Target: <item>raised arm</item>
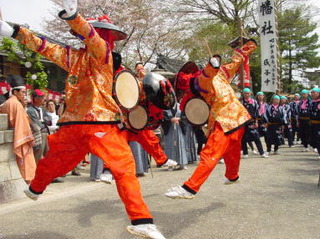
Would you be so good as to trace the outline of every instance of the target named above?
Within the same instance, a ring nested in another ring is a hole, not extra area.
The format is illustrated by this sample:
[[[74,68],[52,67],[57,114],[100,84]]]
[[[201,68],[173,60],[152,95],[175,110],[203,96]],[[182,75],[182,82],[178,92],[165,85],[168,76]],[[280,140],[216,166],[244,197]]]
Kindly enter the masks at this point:
[[[234,54],[231,58],[231,62],[223,65],[220,67],[220,71],[225,77],[229,83],[231,82],[238,70],[241,64],[249,58],[252,53],[257,47],[257,43],[253,40],[250,40],[244,44],[241,48],[237,49],[234,50]]]
[[[67,22],[73,31],[84,38],[83,41],[89,50],[96,59],[98,61],[103,64],[108,64],[111,57],[112,59],[111,49],[106,41],[102,39],[90,23],[87,22],[77,11],[77,0],[63,0],[63,5],[64,9],[59,13],[59,17],[67,21]]]
[[[7,37],[11,37],[17,39],[21,43],[28,47],[31,50],[40,54],[49,60],[53,62],[62,68],[68,71],[69,64],[72,60],[77,54],[77,51],[69,49],[71,47],[63,47],[57,44],[53,44],[48,42],[45,38],[38,37],[33,33],[29,30],[16,25],[12,27],[6,22],[0,20],[0,35]]]
[[[194,85],[195,89],[199,91],[204,93],[208,93],[212,91],[212,79],[215,77],[219,70],[221,61],[221,57],[217,55],[215,55],[211,57],[207,65],[201,70],[201,74],[197,77],[194,83]],[[197,88],[198,86],[198,90]]]

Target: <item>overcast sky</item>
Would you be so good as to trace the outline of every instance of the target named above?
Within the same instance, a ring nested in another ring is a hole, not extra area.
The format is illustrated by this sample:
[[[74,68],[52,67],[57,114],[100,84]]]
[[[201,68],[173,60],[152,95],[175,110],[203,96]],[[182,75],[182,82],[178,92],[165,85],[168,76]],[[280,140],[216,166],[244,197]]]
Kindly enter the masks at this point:
[[[57,14],[59,10],[53,8],[53,4],[51,4],[50,0],[0,0],[0,7],[2,14],[3,20],[17,23],[22,24],[28,24],[32,30],[41,30],[41,23],[44,18],[50,18],[51,14],[49,13]],[[312,4],[320,8],[320,0],[309,0],[310,4]],[[320,36],[320,23],[317,30],[317,31]],[[320,22],[320,15],[316,20],[314,21]]]
[[[53,4],[48,0],[0,0],[0,5],[2,16],[2,20],[8,21],[20,24],[28,24],[32,30],[41,30],[41,23],[45,17],[51,19],[50,11],[53,11]]]

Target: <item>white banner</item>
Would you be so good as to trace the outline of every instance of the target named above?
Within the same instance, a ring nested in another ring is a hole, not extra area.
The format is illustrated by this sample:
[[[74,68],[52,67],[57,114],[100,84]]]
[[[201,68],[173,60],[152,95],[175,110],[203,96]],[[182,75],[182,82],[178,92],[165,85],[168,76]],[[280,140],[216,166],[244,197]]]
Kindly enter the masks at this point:
[[[258,7],[260,26],[259,30],[260,34],[261,48],[261,70],[262,68],[261,77],[261,91],[268,92],[275,92],[280,88],[280,84],[278,72],[278,60],[277,29],[275,10],[275,5],[274,0],[258,0]]]

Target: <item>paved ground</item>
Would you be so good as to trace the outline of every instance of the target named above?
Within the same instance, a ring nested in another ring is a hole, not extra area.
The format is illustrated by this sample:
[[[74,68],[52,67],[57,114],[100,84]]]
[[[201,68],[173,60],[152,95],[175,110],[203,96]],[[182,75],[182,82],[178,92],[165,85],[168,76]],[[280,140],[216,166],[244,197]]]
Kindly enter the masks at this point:
[[[157,225],[167,238],[176,239],[311,239],[320,238],[320,188],[317,187],[320,168],[320,161],[315,160],[316,154],[312,152],[302,153],[300,147],[291,148],[280,147],[281,155],[273,155],[269,158],[265,159],[255,156],[242,160],[241,169],[241,183],[233,185],[224,186],[224,164],[218,165],[195,199],[191,200],[174,200],[164,197],[164,192],[171,186],[180,184],[190,176],[196,165],[190,165],[188,170],[170,172],[162,169],[153,168],[153,178],[150,173],[145,177],[140,179],[145,199],[153,214]],[[93,238],[120,239],[138,238],[126,232],[125,228],[129,223],[122,205],[117,195],[115,185],[109,185],[89,181],[88,169],[85,169],[81,177],[67,176],[64,183],[50,185],[44,195],[36,202],[26,199],[0,205],[0,238],[13,239],[89,239]]]

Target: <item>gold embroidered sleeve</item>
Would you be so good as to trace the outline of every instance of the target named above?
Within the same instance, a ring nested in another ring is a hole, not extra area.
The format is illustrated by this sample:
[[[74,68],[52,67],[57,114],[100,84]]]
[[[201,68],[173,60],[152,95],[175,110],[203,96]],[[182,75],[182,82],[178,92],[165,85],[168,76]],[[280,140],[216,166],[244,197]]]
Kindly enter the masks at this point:
[[[198,78],[198,83],[201,89],[206,91],[210,93],[211,92],[213,91],[212,84],[212,80],[216,75],[218,71],[219,70],[214,68],[211,66],[212,65],[208,63],[203,69],[199,77]]]
[[[230,63],[229,63],[222,65],[220,69],[221,71],[227,79],[227,80],[230,84],[231,81],[234,77],[243,61],[251,55],[253,51],[257,48],[257,45],[252,41],[248,41],[247,43],[243,45],[240,49],[235,49],[235,50],[231,59]]]
[[[69,67],[72,63],[72,59],[76,59],[77,51],[70,48],[65,48],[57,44],[54,44],[49,42],[44,38],[42,38],[38,37],[29,30],[21,27],[16,37],[18,41],[26,46],[31,50],[40,54],[60,67],[67,71]]]
[[[85,38],[84,42],[86,46],[87,46],[94,58],[99,62],[103,64],[106,64],[110,62],[111,52],[111,51],[105,40],[103,40],[91,25],[79,14],[78,14],[75,19],[66,21],[70,25],[71,29]]]

